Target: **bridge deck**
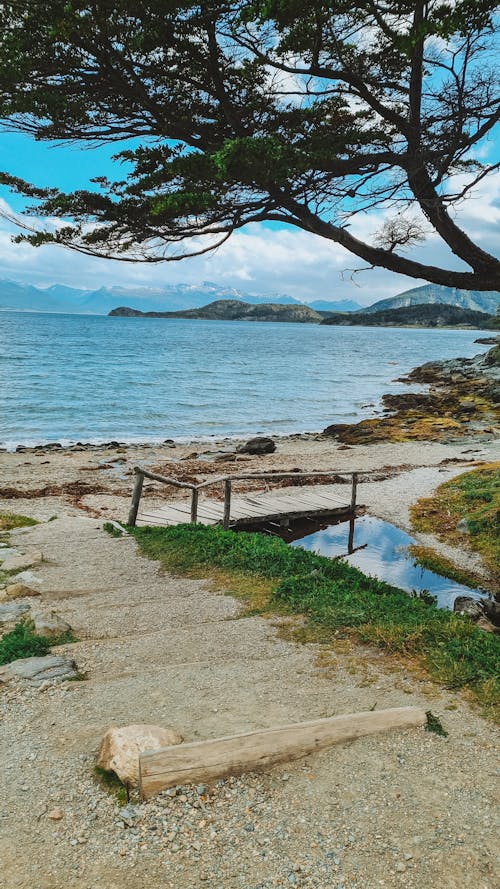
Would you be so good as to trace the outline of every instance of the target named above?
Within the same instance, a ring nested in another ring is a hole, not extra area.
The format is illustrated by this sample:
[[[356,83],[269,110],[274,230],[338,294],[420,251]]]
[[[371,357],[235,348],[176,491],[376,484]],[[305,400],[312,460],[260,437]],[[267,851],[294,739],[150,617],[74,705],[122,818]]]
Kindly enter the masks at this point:
[[[350,514],[351,508],[348,494],[350,490],[347,486],[343,497],[342,485],[314,485],[298,487],[286,487],[265,492],[253,492],[246,494],[234,494],[231,501],[231,514],[230,523],[232,527],[265,521],[278,521],[284,518],[288,519],[335,514]],[[158,509],[148,509],[145,503],[137,517],[137,525],[170,526],[190,521],[190,503],[186,500],[172,501]],[[222,523],[224,505],[222,501],[201,497],[198,504],[198,523],[212,525]]]

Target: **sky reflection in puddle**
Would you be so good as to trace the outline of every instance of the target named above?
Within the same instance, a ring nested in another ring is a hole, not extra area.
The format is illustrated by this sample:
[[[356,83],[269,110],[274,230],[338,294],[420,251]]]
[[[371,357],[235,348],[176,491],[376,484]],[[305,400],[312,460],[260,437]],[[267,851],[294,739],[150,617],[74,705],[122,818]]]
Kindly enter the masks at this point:
[[[323,527],[292,541],[291,545],[298,546],[328,557],[335,557],[347,554],[349,550],[357,550],[345,556],[348,563],[356,567],[366,574],[377,578],[408,592],[426,590],[437,597],[438,606],[452,608],[454,599],[459,595],[481,598],[484,594],[416,565],[408,549],[411,544],[416,542],[411,536],[395,526],[378,518],[366,515],[356,518],[353,523],[344,522]]]

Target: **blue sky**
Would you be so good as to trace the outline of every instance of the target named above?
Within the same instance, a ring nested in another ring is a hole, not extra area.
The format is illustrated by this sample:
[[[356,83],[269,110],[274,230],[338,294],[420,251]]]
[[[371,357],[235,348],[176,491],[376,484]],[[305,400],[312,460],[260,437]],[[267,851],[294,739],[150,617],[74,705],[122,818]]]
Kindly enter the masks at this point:
[[[300,299],[351,299],[365,305],[422,283],[384,270],[370,270],[352,276],[352,271],[362,264],[337,245],[293,228],[279,225],[253,225],[235,235],[214,254],[180,263],[163,263],[156,266],[122,263],[78,255],[62,248],[46,247],[38,249],[11,243],[12,226],[0,218],[0,278],[45,286],[56,283],[92,289],[102,286],[160,287],[164,284],[187,283],[195,284],[206,280],[256,293],[288,293]],[[101,146],[97,148],[39,143],[24,135],[4,133],[0,135],[0,169],[43,186],[56,186],[63,190],[88,187],[92,177],[99,175],[122,175],[110,157],[123,146]],[[463,204],[457,211],[458,220],[469,234],[492,252],[498,252],[500,228],[500,173],[481,185],[474,197]],[[460,268],[434,236],[414,253],[423,261]],[[352,225],[352,232],[367,237],[381,220],[361,215]],[[0,188],[0,199],[17,212],[23,209],[23,199]],[[484,155],[491,157],[500,152],[500,144],[492,141],[484,146]]]

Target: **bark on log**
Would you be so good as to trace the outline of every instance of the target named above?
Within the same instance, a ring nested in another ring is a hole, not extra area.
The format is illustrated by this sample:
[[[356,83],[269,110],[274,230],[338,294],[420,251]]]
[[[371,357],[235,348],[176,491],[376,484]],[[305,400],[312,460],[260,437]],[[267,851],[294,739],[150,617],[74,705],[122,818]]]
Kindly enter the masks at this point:
[[[370,711],[316,720],[221,738],[178,745],[142,754],[139,762],[141,796],[146,799],[166,788],[177,785],[208,782],[226,776],[269,767],[281,762],[289,761],[325,748],[334,744],[354,740],[363,736],[392,729],[402,729],[424,725],[426,721],[425,711],[414,706],[376,711]]]

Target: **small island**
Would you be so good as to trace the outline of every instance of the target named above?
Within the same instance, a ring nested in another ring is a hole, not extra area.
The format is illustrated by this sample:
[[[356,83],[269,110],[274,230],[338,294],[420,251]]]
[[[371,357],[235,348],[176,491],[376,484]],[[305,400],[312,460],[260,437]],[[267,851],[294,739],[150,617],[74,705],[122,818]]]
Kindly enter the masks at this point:
[[[278,304],[272,303],[252,304],[237,300],[217,300],[202,307],[168,312],[154,311],[143,312],[131,307],[119,307],[109,311],[109,316],[122,317],[137,317],[206,320],[278,322],[299,323],[311,323],[336,326],[424,327],[428,328],[449,327],[488,329],[495,324],[493,317],[487,313],[447,304],[422,304],[378,311],[337,312],[317,311],[303,304]]]

